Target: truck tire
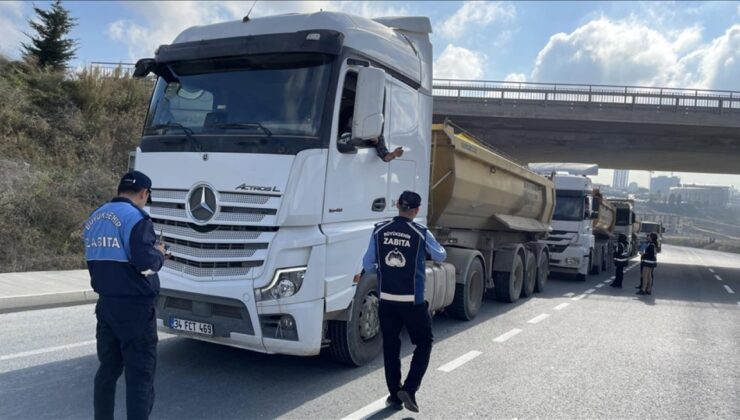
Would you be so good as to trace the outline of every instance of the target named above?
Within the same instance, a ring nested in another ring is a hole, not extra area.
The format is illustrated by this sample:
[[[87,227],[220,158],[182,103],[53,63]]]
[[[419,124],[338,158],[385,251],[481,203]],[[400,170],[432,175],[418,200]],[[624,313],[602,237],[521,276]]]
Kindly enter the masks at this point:
[[[467,277],[463,284],[457,283],[455,286],[455,295],[452,304],[447,307],[447,312],[454,318],[464,320],[471,320],[475,318],[481,307],[485,284],[484,279],[484,272],[482,262],[477,258],[473,258],[467,271]]]
[[[351,309],[352,313],[350,321],[329,321],[327,333],[330,343],[329,349],[331,357],[337,362],[352,366],[361,366],[375,359],[380,353],[382,349],[382,337],[380,333],[380,328],[378,312],[380,300],[376,282],[374,277],[365,277],[358,286]]]
[[[534,293],[536,281],[537,271],[537,263],[533,253],[527,258],[526,269],[524,275],[524,280],[522,285],[521,296],[524,297],[530,297]]]
[[[583,281],[584,283],[587,279],[587,275],[585,274],[578,273],[577,275],[576,273],[576,279],[579,281]],[[587,268],[588,266],[590,270],[592,259],[592,255],[590,252],[587,263]]]
[[[524,266],[520,255],[516,254],[513,262],[511,271],[507,272],[499,271],[494,271],[494,276],[495,292],[496,298],[500,301],[512,303],[518,300],[521,292],[524,273]]]
[[[538,293],[543,292],[549,276],[549,254],[544,248],[539,254],[537,261],[537,271],[535,287],[535,292]]]
[[[598,249],[600,250],[597,250],[595,258],[590,258],[589,260],[592,265],[591,264],[590,274],[596,275],[600,274],[601,270],[601,256],[603,253],[603,249]],[[594,266],[593,264],[595,260],[596,264]]]

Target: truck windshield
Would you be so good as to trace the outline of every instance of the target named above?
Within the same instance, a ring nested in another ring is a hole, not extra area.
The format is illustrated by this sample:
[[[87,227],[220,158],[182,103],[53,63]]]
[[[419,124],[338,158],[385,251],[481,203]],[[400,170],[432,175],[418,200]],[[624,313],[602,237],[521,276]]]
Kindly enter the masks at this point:
[[[556,191],[556,202],[553,219],[564,221],[579,221],[584,220],[585,215],[584,210],[584,205],[586,197],[577,191]]]
[[[630,217],[630,212],[629,208],[617,208],[616,211],[616,219],[615,224],[619,226],[626,226],[631,224]]]
[[[294,140],[319,140],[320,127],[331,74],[330,56],[318,54],[269,54],[254,56],[225,58],[173,63],[169,66],[173,74],[169,81],[159,77],[154,90],[143,136],[182,136],[185,131],[197,139],[204,151],[212,150],[212,144],[223,145],[227,138],[259,138],[262,142]],[[169,142],[175,147],[182,147],[183,142]]]
[[[658,224],[653,223],[649,223],[643,222],[641,226],[641,230],[639,230],[643,233],[658,233]]]

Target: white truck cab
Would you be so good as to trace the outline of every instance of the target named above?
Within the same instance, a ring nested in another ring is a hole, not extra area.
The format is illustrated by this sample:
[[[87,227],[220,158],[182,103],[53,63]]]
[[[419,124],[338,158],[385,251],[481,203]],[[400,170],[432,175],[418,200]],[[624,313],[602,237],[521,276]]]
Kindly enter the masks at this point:
[[[594,258],[595,238],[593,232],[593,219],[595,218],[593,190],[592,182],[587,176],[556,173],[554,177],[556,192],[556,201],[552,224],[552,230],[546,242],[550,253],[550,271],[559,273],[574,274],[581,280],[585,280],[591,269]]]

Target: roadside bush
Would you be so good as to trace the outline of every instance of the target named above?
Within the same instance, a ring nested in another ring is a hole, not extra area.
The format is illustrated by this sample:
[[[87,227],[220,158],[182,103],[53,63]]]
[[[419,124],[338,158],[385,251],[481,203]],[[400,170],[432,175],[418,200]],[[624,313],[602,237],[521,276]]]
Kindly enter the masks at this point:
[[[0,88],[10,100],[0,103],[0,224],[0,272],[84,268],[81,226],[92,211],[114,195],[117,182],[126,168],[129,152],[135,149],[145,114],[152,83],[134,80],[121,73],[105,75],[98,72],[83,71],[71,77],[62,73],[36,70],[21,63],[0,58]]]

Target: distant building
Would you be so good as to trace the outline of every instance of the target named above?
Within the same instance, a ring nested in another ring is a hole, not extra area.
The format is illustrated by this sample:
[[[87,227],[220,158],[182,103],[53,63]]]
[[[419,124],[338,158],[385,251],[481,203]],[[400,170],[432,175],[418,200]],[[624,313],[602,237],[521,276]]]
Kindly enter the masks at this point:
[[[701,206],[708,206],[724,208],[730,203],[731,195],[731,186],[704,185],[698,184],[683,184],[682,186],[670,188],[670,193],[676,202],[693,204]]]
[[[639,192],[639,185],[635,182],[630,182],[628,186],[628,192],[631,194],[635,194]]]
[[[672,187],[678,187],[680,184],[680,178],[676,176],[660,176],[656,177],[652,177],[650,180],[650,194],[658,194],[665,195],[669,194]]]
[[[629,177],[629,170],[614,170],[612,187],[616,189],[627,189],[628,185]]]

